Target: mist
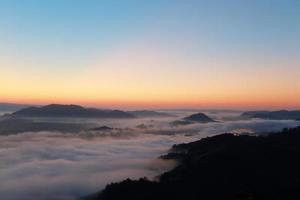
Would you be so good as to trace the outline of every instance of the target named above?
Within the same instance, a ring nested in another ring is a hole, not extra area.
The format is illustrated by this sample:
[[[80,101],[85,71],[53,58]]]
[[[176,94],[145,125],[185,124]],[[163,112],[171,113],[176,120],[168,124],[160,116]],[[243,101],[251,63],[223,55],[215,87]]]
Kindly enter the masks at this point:
[[[110,120],[64,119],[34,119],[35,122],[44,123],[45,121],[53,123],[86,124],[85,128],[73,132],[68,130],[63,131],[29,131],[0,136],[0,195],[3,200],[34,200],[38,199],[47,200],[70,200],[91,194],[104,188],[107,184],[129,178],[147,177],[154,180],[159,174],[170,169],[177,164],[173,161],[166,161],[158,159],[160,155],[164,154],[175,144],[194,141],[201,138],[226,132],[249,132],[259,134],[272,131],[278,131],[283,128],[299,126],[300,122],[289,120],[226,120],[230,118],[234,118],[235,114],[214,113],[214,119],[219,119],[218,123],[197,124],[175,127],[169,126],[172,120],[180,119],[181,115],[173,118],[120,120]],[[109,131],[94,131],[89,128],[107,126],[114,128]],[[146,128],[138,128],[139,124],[144,124]]]
[[[146,176],[149,177],[154,177],[165,170],[169,169],[174,163],[167,162],[156,159],[156,157],[166,151],[168,147],[177,141],[187,141],[188,139],[182,136],[175,136],[171,137],[161,136],[138,136],[131,139],[124,139],[100,138],[86,139],[78,137],[66,137],[60,133],[54,132],[43,132],[33,133],[29,132],[23,134],[0,137],[0,144],[1,148],[0,153],[1,164],[0,177],[0,191],[1,197],[7,200],[13,200],[22,199],[26,200],[39,199],[70,199],[94,192],[104,187],[107,183],[124,179],[128,177],[135,178]]]

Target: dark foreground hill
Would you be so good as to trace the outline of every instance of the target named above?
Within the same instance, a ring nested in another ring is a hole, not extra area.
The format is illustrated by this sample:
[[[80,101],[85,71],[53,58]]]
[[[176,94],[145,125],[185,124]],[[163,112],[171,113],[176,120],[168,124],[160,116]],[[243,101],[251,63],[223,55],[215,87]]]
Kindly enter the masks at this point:
[[[136,117],[129,113],[123,111],[117,110],[103,110],[92,108],[85,108],[81,106],[75,105],[68,105],[52,104],[47,106],[39,107],[30,107],[22,109],[11,114],[11,116],[24,117],[76,117],[103,118],[133,118]]]
[[[162,157],[165,159],[176,159],[181,162],[177,167],[170,171],[161,175],[159,181],[155,182],[144,179],[134,181],[129,179],[119,183],[114,183],[107,186],[103,191],[91,196],[85,199],[94,200],[169,200],[175,199],[197,200],[271,200],[300,199],[300,128],[284,130],[284,131],[264,137],[246,136],[235,136],[231,134],[223,134],[187,144],[183,144],[174,146],[169,154]]]
[[[281,110],[277,111],[251,111],[245,112],[241,114],[241,117],[246,118],[256,118],[265,119],[282,120],[295,120],[300,119],[300,110],[289,111],[287,110]]]

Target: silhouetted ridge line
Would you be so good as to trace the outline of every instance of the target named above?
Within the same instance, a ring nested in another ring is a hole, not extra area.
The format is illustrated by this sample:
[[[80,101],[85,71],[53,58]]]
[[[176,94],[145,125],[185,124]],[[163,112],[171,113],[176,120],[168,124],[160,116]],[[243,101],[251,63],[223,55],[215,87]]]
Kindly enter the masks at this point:
[[[183,120],[194,122],[200,122],[204,123],[211,122],[215,122],[215,121],[203,113],[196,113],[184,118]]]
[[[52,104],[41,107],[30,107],[22,109],[11,114],[11,116],[24,117],[75,117],[108,118],[132,118],[136,117],[131,114],[124,111],[116,110],[102,110],[94,108],[85,108],[81,106],[77,105],[65,105],[55,104]]]
[[[118,200],[122,199],[139,200],[164,200],[168,199],[183,200],[181,199],[192,200],[200,199],[207,200],[271,200],[300,199],[300,128],[286,129],[279,133],[273,133],[268,136],[235,136],[231,134],[223,134],[212,137],[202,139],[198,141],[186,144],[175,145],[167,155],[163,156],[164,159],[176,159],[180,161],[179,165],[169,172],[162,174],[157,182],[150,181],[145,178],[137,180],[132,180],[128,179],[122,182],[110,184],[101,192],[100,192],[83,199],[94,200]]]
[[[178,126],[189,125],[195,123],[204,123],[217,122],[203,113],[195,113],[197,114],[193,114],[182,119],[183,120],[178,120],[171,122],[171,126]]]

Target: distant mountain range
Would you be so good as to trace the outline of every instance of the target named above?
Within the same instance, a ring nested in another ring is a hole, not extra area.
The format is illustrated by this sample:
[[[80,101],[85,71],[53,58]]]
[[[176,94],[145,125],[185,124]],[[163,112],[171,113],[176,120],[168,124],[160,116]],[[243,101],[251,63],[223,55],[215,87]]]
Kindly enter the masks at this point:
[[[287,110],[280,110],[278,111],[250,111],[242,113],[241,116],[243,118],[257,118],[264,119],[281,120],[295,120],[300,119],[300,110],[289,111]]]
[[[81,106],[75,105],[66,105],[54,104],[50,104],[50,105],[39,107],[30,107],[22,109],[11,114],[11,116],[18,117],[72,117],[93,118],[135,118],[135,116],[131,114],[124,111],[116,110],[102,110],[94,108],[85,108]]]
[[[12,107],[16,111],[7,116],[20,117],[70,117],[93,118],[129,118],[160,117],[171,117],[174,116],[167,113],[147,110],[128,111],[116,110],[106,110],[94,108],[87,108],[77,105],[70,105],[52,104],[44,106],[39,107],[35,106],[17,105],[14,106],[10,104],[5,107],[8,110],[12,110]],[[19,108],[21,109],[16,109]]]

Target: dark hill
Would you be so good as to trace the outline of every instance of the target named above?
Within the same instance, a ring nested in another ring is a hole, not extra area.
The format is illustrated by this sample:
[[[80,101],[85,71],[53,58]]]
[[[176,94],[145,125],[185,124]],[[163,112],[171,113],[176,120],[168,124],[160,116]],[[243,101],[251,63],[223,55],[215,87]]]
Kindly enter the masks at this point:
[[[288,129],[281,132],[264,137],[246,136],[236,136],[229,134],[224,134],[200,140],[192,143],[177,145],[173,147],[171,152],[163,158],[166,159],[176,159],[181,162],[176,168],[160,176],[159,181],[155,182],[144,179],[134,181],[128,179],[122,182],[110,184],[103,191],[86,198],[92,200],[118,200],[122,199],[139,200],[164,200],[168,199],[183,200],[221,200],[282,200],[287,199],[292,200],[300,199],[300,128]]]
[[[183,120],[188,121],[195,122],[206,123],[211,122],[215,122],[215,121],[203,113],[196,113],[198,114],[193,114],[187,117],[183,118]]]
[[[183,120],[178,120],[171,122],[171,126],[181,126],[188,125],[196,123],[203,123],[216,122],[216,121],[212,119],[203,113],[195,113],[197,114],[193,114],[182,119]]]
[[[39,107],[30,107],[22,109],[11,114],[12,116],[23,117],[72,117],[103,118],[133,118],[135,117],[131,114],[123,111],[117,110],[101,110],[93,108],[86,108],[76,105],[66,105],[52,104],[47,106]]]
[[[246,118],[256,118],[265,119],[282,120],[295,120],[300,118],[300,111],[298,110],[292,111],[284,110],[281,110],[277,111],[250,111],[242,113],[241,117]]]

